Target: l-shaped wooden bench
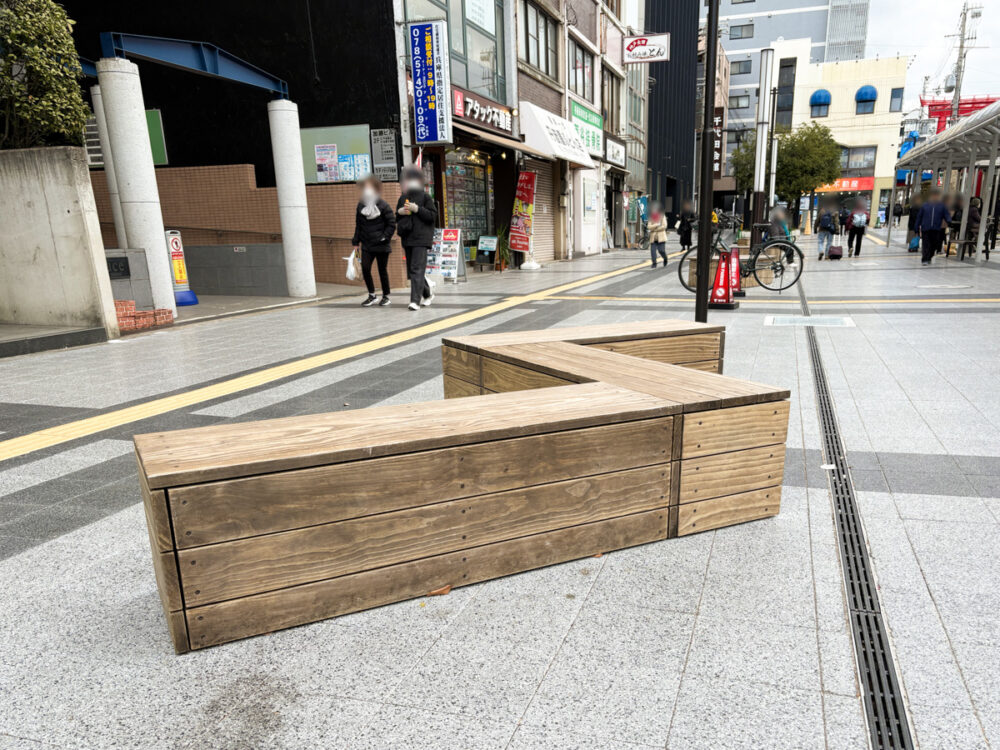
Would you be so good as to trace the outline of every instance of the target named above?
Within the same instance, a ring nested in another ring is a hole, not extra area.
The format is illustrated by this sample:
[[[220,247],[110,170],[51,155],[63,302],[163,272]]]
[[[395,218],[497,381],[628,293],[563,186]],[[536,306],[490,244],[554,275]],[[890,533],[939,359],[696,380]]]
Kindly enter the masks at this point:
[[[446,401],[382,407],[135,436],[135,442],[155,572],[174,647],[180,653],[586,556],[774,515],[779,511],[789,391],[722,376],[724,329],[677,320],[444,339],[442,350]]]

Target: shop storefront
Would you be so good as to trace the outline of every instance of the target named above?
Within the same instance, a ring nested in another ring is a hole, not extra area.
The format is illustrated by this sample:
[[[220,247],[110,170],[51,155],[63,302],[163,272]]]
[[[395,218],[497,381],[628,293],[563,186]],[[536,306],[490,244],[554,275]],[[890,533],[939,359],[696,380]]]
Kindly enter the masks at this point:
[[[577,170],[574,174],[573,191],[574,239],[574,253],[583,255],[601,253],[602,239],[606,231],[604,200],[604,177],[600,161],[604,155],[603,117],[598,113],[574,100],[570,100],[570,120],[587,153],[598,160],[596,168]]]
[[[604,144],[605,200],[605,248],[622,247],[626,246],[625,229],[626,220],[625,207],[626,200],[625,181],[628,173],[626,167],[626,150],[625,143],[609,133],[604,132],[603,137]]]

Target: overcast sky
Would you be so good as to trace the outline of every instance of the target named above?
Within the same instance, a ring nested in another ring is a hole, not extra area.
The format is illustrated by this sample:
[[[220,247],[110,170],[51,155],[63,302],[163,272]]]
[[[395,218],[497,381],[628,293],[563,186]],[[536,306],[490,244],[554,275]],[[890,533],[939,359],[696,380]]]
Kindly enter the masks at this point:
[[[953,68],[957,55],[957,38],[945,35],[957,33],[963,1],[959,0],[870,0],[867,57],[905,55],[911,57],[906,86],[906,111],[918,105],[924,76],[931,75],[931,87],[944,84],[944,79]],[[991,94],[1000,96],[1000,0],[977,0],[983,7],[974,45],[981,48],[973,49],[967,54],[965,78],[962,89],[963,96]]]

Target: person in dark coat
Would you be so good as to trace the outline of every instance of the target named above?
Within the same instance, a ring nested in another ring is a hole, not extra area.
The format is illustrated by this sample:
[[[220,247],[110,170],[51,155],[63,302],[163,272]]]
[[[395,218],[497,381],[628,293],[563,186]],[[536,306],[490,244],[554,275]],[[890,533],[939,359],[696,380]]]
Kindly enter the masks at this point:
[[[390,285],[388,269],[388,261],[391,250],[390,242],[396,227],[395,213],[386,201],[380,197],[381,183],[374,175],[368,175],[358,182],[360,198],[356,211],[356,223],[352,243],[356,251],[360,249],[362,271],[368,294],[362,305],[366,307],[373,306],[377,301],[380,306],[390,305]],[[372,268],[373,262],[377,264],[381,285],[382,296],[380,300],[376,297]]]
[[[894,226],[898,227],[900,223],[900,220],[903,214],[903,205],[898,201],[894,203],[893,210],[893,214]]]
[[[908,221],[907,244],[909,252],[917,252],[919,247],[912,247],[914,238],[917,237],[917,217],[923,204],[922,196],[916,194],[913,198],[908,209]]]
[[[403,170],[401,187],[402,193],[397,203],[397,231],[403,246],[407,263],[407,272],[411,285],[409,309],[416,312],[422,306],[430,305],[434,297],[426,274],[427,254],[433,244],[435,226],[438,213],[435,201],[425,190],[423,174],[419,167],[409,166]]]
[[[690,201],[684,201],[678,219],[678,230],[679,238],[682,250],[689,250],[692,246],[692,230],[697,220],[697,216]]]
[[[921,238],[922,254],[922,265],[929,266],[935,254],[940,251],[945,235],[945,230],[951,218],[950,212],[941,199],[941,191],[932,189],[928,201],[921,207],[917,216],[916,225],[918,234]]]

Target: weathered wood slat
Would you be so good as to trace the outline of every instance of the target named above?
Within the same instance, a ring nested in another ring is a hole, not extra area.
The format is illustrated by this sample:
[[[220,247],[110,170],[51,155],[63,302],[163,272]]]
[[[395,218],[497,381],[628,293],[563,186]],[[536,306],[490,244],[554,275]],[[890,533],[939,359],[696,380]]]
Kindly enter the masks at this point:
[[[227,424],[135,436],[135,445],[151,489],[254,475],[414,451],[660,416],[678,412],[676,404],[623,388],[595,383],[567,386],[556,393],[544,390],[488,395],[476,399],[474,408],[462,399],[388,406],[246,423]]]
[[[477,385],[481,384],[480,363],[480,355],[467,350],[445,345],[442,349],[442,365],[444,375],[460,379]]]
[[[571,383],[588,382],[588,378],[570,380],[543,373],[537,370],[524,367],[484,356],[482,363],[482,379],[483,387],[494,392],[501,392],[520,391],[566,385]]]
[[[444,398],[449,399],[481,395],[483,391],[479,385],[445,374],[443,377],[443,382]]]
[[[666,538],[666,510],[654,510],[482,546],[378,569],[195,608],[188,611],[192,648],[200,648],[421,596],[448,586],[457,587]]]
[[[172,519],[180,549],[393,511],[461,498],[666,462],[672,457],[673,416],[471,445],[279,473],[170,489]]]
[[[678,505],[678,536],[709,530],[777,515],[780,509],[780,486],[768,488],[696,502]]]
[[[611,342],[603,342],[587,345],[590,347],[670,364],[676,364],[709,360],[717,360],[719,356],[721,335],[717,333],[700,333],[682,336],[624,340]]]
[[[721,374],[723,369],[723,363],[721,359],[710,360],[695,362],[688,362],[678,363],[679,365],[689,369],[691,369],[719,374]]]
[[[153,549],[161,552],[174,549],[174,543],[165,493],[161,490],[150,490],[142,463],[137,454],[138,469],[140,486],[151,544]]]
[[[696,501],[767,487],[782,483],[785,447],[782,443],[763,447],[686,459],[681,462],[679,499],[681,503]]]
[[[515,331],[493,334],[484,334],[462,337],[451,337],[443,339],[444,344],[476,352],[495,347],[523,343],[539,343],[560,341],[583,345],[637,339],[657,338],[707,333],[722,333],[725,326],[702,324],[687,320],[673,319],[663,320],[630,322],[570,327],[560,327],[531,331]]]
[[[683,419],[682,457],[686,458],[733,451],[773,444],[783,444],[786,438],[789,408],[789,401],[779,401],[695,414],[686,414]]]
[[[190,607],[361,571],[504,540],[667,506],[670,467],[669,463],[438,504],[191,549],[177,552],[185,603]]]

